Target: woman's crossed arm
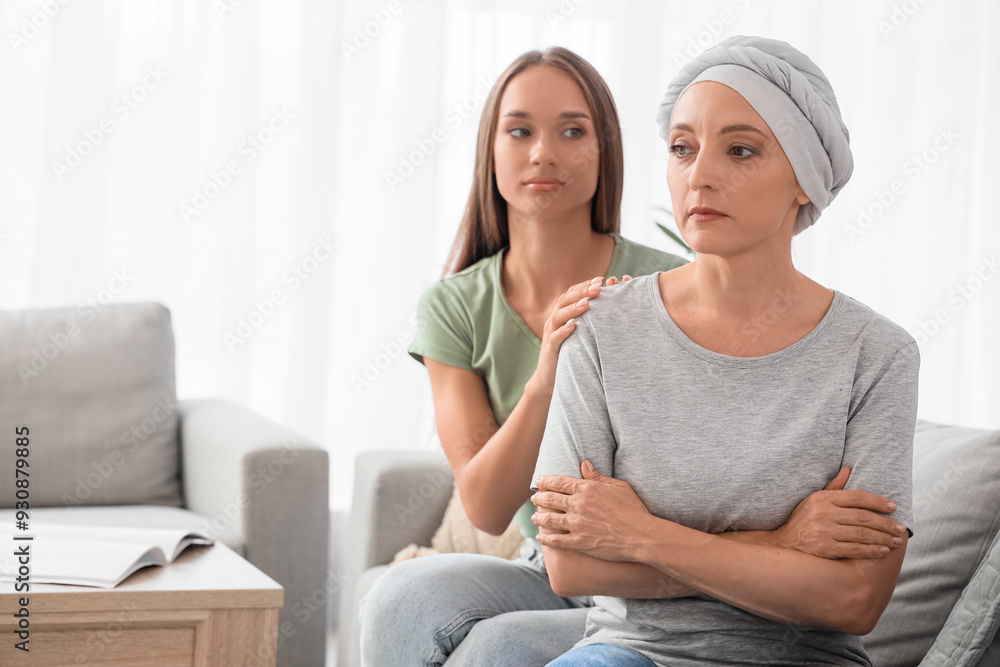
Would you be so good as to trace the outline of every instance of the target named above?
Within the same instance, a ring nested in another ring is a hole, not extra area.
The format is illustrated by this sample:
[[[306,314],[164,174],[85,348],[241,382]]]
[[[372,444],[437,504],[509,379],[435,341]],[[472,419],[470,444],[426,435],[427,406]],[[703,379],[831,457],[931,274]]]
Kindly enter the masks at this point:
[[[589,470],[583,465],[584,479],[553,477],[541,478],[534,500],[541,510],[535,517],[553,590],[562,595],[602,595],[649,598],[681,597],[705,593],[764,618],[810,626],[825,626],[860,635],[871,631],[888,602],[898,577],[906,545],[906,530],[898,531],[899,546],[875,558],[829,559],[793,548],[796,533],[810,524],[794,514],[785,525],[786,533],[755,531],[708,534],[652,516],[628,484]],[[874,505],[872,511],[887,499],[860,491],[837,491],[846,502]],[[865,512],[856,514],[885,522],[892,520]],[[856,511],[846,508],[848,516]]]

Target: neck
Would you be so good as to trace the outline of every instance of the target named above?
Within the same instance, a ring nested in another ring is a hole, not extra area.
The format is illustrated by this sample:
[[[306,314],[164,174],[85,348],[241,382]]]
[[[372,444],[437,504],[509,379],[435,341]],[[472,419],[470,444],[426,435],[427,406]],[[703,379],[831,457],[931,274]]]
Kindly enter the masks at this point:
[[[552,303],[572,285],[588,280],[606,271],[608,267],[602,261],[611,240],[608,236],[592,231],[589,210],[585,214],[545,220],[511,220],[508,225],[510,246],[505,256],[502,271],[504,287],[508,297],[516,293],[522,301],[543,305]]]
[[[729,256],[699,255],[691,267],[692,284],[687,296],[689,303],[703,312],[724,313],[745,321],[779,304],[782,312],[793,306],[797,295],[802,293],[811,281],[795,269],[791,257],[789,239],[787,244],[771,244]]]

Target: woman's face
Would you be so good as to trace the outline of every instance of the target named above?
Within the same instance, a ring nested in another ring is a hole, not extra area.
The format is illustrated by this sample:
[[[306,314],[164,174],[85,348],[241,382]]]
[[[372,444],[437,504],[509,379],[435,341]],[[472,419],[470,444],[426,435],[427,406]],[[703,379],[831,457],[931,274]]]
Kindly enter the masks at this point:
[[[810,201],[799,185],[788,159],[767,124],[741,95],[723,84],[705,81],[692,85],[682,96],[674,109],[669,136],[670,152],[667,174],[675,218],[683,237],[696,252],[726,256],[752,250],[764,243],[790,240],[798,207]]]
[[[598,183],[600,146],[592,115],[581,88],[569,74],[557,68],[542,65],[531,67],[509,80],[500,101],[498,124],[494,141],[494,167],[498,189],[507,204],[509,220],[526,219],[554,219],[575,214],[589,214]]]

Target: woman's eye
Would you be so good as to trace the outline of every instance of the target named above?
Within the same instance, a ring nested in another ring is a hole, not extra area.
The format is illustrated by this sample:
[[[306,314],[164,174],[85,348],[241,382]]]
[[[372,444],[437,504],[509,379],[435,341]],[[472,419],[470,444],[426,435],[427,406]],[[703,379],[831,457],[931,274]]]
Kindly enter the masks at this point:
[[[689,154],[690,149],[687,146],[676,144],[668,146],[668,152],[673,155],[679,157],[683,157]]]
[[[747,147],[741,146],[735,146],[730,149],[733,155],[738,158],[748,158],[755,154],[754,150]]]
[[[562,133],[569,138],[578,138],[584,135],[584,131],[582,128],[569,128]]]
[[[517,138],[524,138],[530,135],[527,130],[523,128],[514,128],[510,130],[509,129],[508,133],[513,136]]]

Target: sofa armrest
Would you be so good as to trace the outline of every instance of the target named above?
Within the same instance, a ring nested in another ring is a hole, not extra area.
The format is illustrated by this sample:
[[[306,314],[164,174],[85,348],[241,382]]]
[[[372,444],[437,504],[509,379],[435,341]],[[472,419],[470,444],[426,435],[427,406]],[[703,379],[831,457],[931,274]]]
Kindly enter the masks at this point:
[[[180,402],[182,492],[186,507],[208,518],[217,539],[242,539],[247,560],[285,587],[284,605],[279,618],[279,633],[287,640],[279,643],[278,662],[284,665],[323,665],[326,637],[326,600],[340,583],[328,575],[329,555],[329,463],[327,451],[299,435],[248,410],[223,400],[195,400]]]
[[[423,451],[369,451],[359,454],[356,461],[353,500],[344,562],[348,577],[353,578],[373,566],[390,563],[397,551],[413,543],[428,547],[432,537],[441,523],[453,490],[453,476],[443,453]]]

